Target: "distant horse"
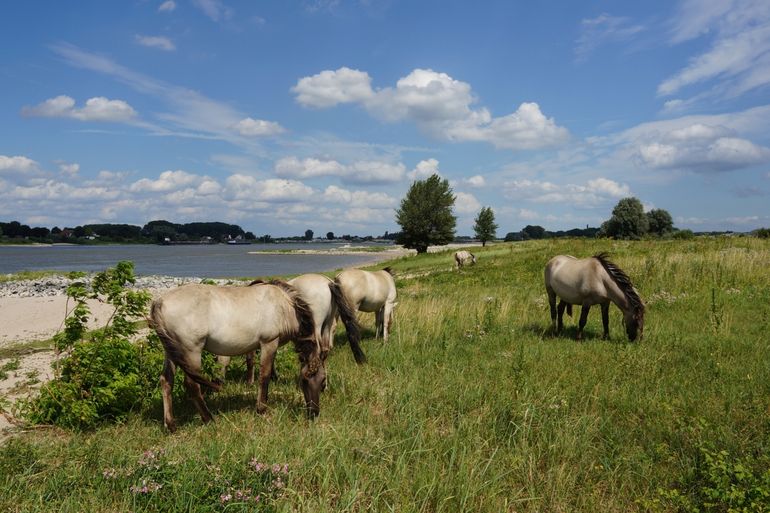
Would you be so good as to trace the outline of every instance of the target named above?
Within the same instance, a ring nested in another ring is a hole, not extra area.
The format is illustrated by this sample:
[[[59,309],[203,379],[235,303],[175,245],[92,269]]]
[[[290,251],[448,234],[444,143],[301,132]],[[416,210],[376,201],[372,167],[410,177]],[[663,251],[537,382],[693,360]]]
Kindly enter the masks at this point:
[[[292,279],[287,282],[295,288],[307,303],[312,314],[314,326],[314,335],[320,346],[321,355],[324,360],[333,346],[333,338],[337,315],[341,318],[345,326],[350,346],[357,363],[361,364],[366,362],[365,355],[360,346],[360,331],[355,312],[344,297],[338,284],[326,276],[315,274],[305,274]],[[265,361],[275,354],[266,356],[260,358],[260,380],[275,377],[274,360]],[[254,352],[246,354],[247,362],[247,383],[254,383]],[[217,359],[222,367],[223,377],[230,360],[230,356],[218,356]],[[262,371],[271,373],[266,377],[262,376]]]
[[[218,391],[220,385],[201,376],[201,354],[204,349],[218,355],[234,356],[248,353],[260,347],[262,359],[271,361],[280,345],[292,339],[301,364],[299,380],[309,415],[318,416],[320,394],[325,386],[326,372],[315,333],[312,313],[307,303],[291,285],[279,280],[246,287],[229,287],[194,284],[183,286],[173,290],[152,303],[149,324],[157,333],[164,347],[166,356],[160,382],[163,399],[164,423],[171,432],[176,428],[172,410],[172,394],[175,366],[179,366],[185,374],[184,384],[190,397],[205,423],[213,419],[201,393],[201,384]],[[263,412],[266,406],[269,379],[262,380],[264,369],[260,369],[260,390],[256,410]]]
[[[396,299],[397,295],[396,288],[391,269],[387,267],[382,270],[373,272],[356,269],[345,270],[338,274],[335,279],[348,303],[356,310],[366,312],[375,312],[376,328],[375,338],[381,333],[385,342],[388,340],[388,336],[393,319],[394,308],[397,304]]]
[[[476,258],[473,254],[468,251],[463,250],[455,252],[454,257],[456,264],[458,270],[469,263],[474,264],[476,263]]]
[[[609,338],[609,302],[615,303],[623,313],[626,332],[630,341],[642,338],[643,333],[645,306],[629,278],[622,270],[609,260],[607,253],[601,253],[589,258],[580,259],[570,256],[560,255],[553,258],[545,265],[545,284],[549,301],[552,323],[556,333],[560,333],[563,327],[563,314],[566,306],[569,316],[573,305],[582,305],[577,336],[577,340],[581,340],[590,307],[596,304],[601,304],[603,328],[603,338]],[[557,312],[556,301],[557,295],[560,299]]]

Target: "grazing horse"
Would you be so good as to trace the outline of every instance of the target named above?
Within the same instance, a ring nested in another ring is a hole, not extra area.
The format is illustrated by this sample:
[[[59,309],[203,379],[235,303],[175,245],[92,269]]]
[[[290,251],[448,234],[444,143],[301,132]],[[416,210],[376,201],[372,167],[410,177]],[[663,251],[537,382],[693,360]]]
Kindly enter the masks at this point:
[[[463,250],[455,252],[454,257],[456,264],[458,270],[469,263],[474,264],[476,263],[476,258],[473,254],[468,251]]]
[[[626,330],[629,340],[642,339],[644,320],[645,306],[629,278],[622,270],[609,260],[607,253],[601,253],[589,258],[579,259],[571,256],[561,255],[552,258],[545,266],[545,284],[549,301],[552,323],[556,333],[560,333],[563,327],[563,314],[566,306],[569,316],[573,304],[582,306],[577,336],[577,340],[581,340],[590,307],[596,304],[601,304],[604,340],[609,338],[609,306],[612,301],[623,311]],[[557,296],[561,298],[557,312],[556,300]]]
[[[165,349],[165,360],[160,382],[163,399],[164,423],[172,433],[176,428],[172,410],[172,391],[175,367],[179,366],[185,374],[184,384],[190,397],[204,422],[212,421],[212,416],[201,394],[201,385],[217,390],[221,386],[201,375],[201,354],[204,349],[218,355],[233,356],[248,353],[259,347],[263,358],[274,355],[280,345],[292,339],[301,364],[299,380],[309,416],[318,416],[320,394],[325,385],[326,373],[318,341],[315,337],[312,313],[307,303],[292,286],[280,280],[246,287],[229,287],[194,284],[183,286],[173,290],[152,303],[149,324],[157,333]],[[268,381],[260,379],[260,390],[256,409],[262,413],[266,408]]]
[[[366,312],[375,312],[376,328],[375,338],[382,332],[383,340],[387,342],[390,326],[393,321],[394,308],[398,304],[395,300],[397,295],[396,288],[391,269],[387,267],[382,270],[373,272],[357,269],[344,270],[336,276],[335,281],[339,286],[349,305],[356,310]]]
[[[299,293],[302,298],[306,301],[312,314],[314,326],[314,336],[319,342],[321,355],[324,360],[333,346],[333,337],[338,314],[345,325],[351,350],[357,363],[362,364],[366,362],[366,357],[360,346],[360,331],[355,312],[348,303],[342,293],[338,284],[326,276],[315,274],[304,274],[288,281]],[[260,381],[275,376],[274,365],[274,354],[260,357]],[[254,351],[246,355],[247,361],[247,380],[249,384],[254,382]],[[223,369],[223,375],[230,360],[230,356],[218,356],[217,359]],[[270,376],[263,376],[262,372],[269,372]]]

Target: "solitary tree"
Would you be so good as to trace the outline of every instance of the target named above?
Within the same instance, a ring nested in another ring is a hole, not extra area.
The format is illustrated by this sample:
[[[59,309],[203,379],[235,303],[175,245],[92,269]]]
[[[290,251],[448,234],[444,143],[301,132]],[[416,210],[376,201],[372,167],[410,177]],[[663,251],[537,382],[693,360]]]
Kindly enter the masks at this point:
[[[659,236],[662,236],[673,231],[673,220],[669,212],[663,209],[653,209],[646,213],[649,226],[649,233],[655,234]]]
[[[334,233],[330,231],[326,233],[326,236],[327,240],[331,240],[335,239]]]
[[[308,229],[309,230],[306,230],[304,235],[304,239],[309,241],[313,239],[314,232],[312,230]]]
[[[429,245],[443,245],[451,242],[454,238],[456,219],[452,212],[455,198],[447,180],[434,174],[425,180],[416,180],[411,186],[396,212],[396,220],[403,230],[396,238],[396,242],[408,248],[416,249],[418,253],[426,253]]]
[[[636,197],[622,198],[613,209],[611,218],[603,223],[601,229],[601,234],[605,236],[623,239],[637,239],[646,234],[649,228],[649,222],[647,216],[645,215],[642,203]]]
[[[526,235],[530,239],[541,239],[545,238],[546,233],[546,229],[544,227],[537,225],[527,225],[522,229],[522,233]]]
[[[482,242],[482,246],[485,246],[487,241],[492,240],[496,238],[496,230],[498,226],[495,222],[494,214],[491,207],[482,207],[482,208],[475,219],[474,229],[476,238]]]

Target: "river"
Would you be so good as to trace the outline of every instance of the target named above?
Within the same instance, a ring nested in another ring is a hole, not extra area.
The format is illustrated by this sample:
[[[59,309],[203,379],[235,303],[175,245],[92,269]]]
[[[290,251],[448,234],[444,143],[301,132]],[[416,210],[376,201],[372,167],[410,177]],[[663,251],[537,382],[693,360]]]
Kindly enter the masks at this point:
[[[257,253],[264,250],[309,249],[329,250],[341,248],[342,243],[283,243],[272,244],[228,245],[224,244],[206,245],[94,245],[90,246],[72,245],[0,246],[0,274],[16,273],[22,271],[48,270],[97,272],[113,266],[123,260],[133,261],[136,275],[162,275],[184,277],[227,278],[232,277],[252,277],[329,271],[347,267],[370,264],[381,260],[383,256],[376,253],[341,255],[337,254],[279,254]]]

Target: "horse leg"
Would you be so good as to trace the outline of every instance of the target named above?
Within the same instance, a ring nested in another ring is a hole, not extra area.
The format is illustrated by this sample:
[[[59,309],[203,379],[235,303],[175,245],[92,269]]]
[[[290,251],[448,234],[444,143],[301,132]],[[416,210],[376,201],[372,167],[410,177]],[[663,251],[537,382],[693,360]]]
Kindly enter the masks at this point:
[[[220,368],[220,379],[224,382],[226,376],[226,372],[231,360],[231,357],[227,356],[218,355],[216,358],[218,364]]]
[[[172,393],[174,382],[175,366],[171,360],[167,358],[165,358],[162,372],[160,378],[160,384],[163,402],[164,422],[165,427],[171,432],[176,431],[176,426],[172,409]]]
[[[185,375],[184,385],[191,400],[201,416],[203,422],[207,423],[213,420],[213,417],[205,402],[202,394],[200,385],[187,375]]]
[[[557,318],[556,299],[556,295],[554,291],[547,289],[548,299],[550,309],[550,313],[552,322],[552,330],[557,334]]]
[[[251,385],[254,383],[255,371],[254,369],[255,367],[254,363],[255,359],[255,351],[250,351],[252,352],[247,353],[245,357],[246,358],[247,374],[247,384]]]
[[[603,339],[609,339],[609,309],[610,303],[606,302],[601,304],[601,311],[603,327]]]
[[[557,320],[556,335],[560,334],[563,328],[563,317],[564,311],[567,305],[566,301],[561,300],[558,305],[557,314]]]
[[[384,342],[387,342],[393,313],[395,306],[394,304],[387,302],[383,308],[383,320],[382,318],[383,326],[383,336]]]
[[[583,336],[583,330],[587,322],[587,319],[590,308],[590,305],[584,304],[581,309],[581,315],[580,315],[578,331],[577,336],[577,340],[582,340]]]
[[[267,409],[268,389],[270,380],[274,370],[274,361],[278,346],[278,339],[261,344],[260,357],[259,384],[260,388],[256,407],[258,413],[264,413]]]
[[[385,306],[375,312],[375,326],[376,324],[375,338],[378,338],[383,331],[384,320],[384,314]]]

